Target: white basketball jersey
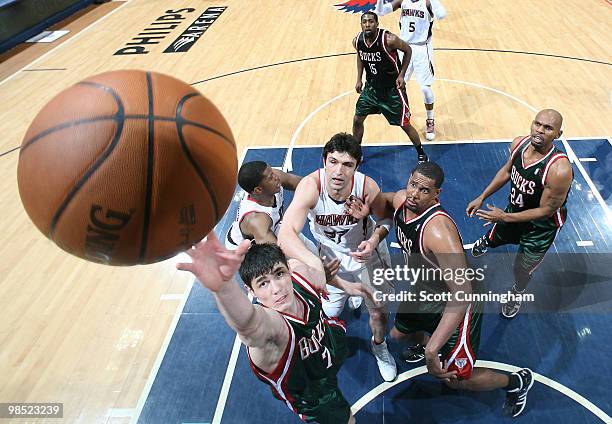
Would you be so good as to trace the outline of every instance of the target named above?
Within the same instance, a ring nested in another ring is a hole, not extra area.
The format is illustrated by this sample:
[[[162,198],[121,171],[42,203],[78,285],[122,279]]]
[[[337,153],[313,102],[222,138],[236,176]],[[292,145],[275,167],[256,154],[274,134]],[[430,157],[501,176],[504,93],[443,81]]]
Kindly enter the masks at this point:
[[[433,18],[426,6],[426,0],[403,0],[401,4],[400,27],[400,38],[408,44],[424,44],[430,40],[432,32]]]
[[[272,226],[271,228],[275,235],[277,235],[284,211],[283,200],[283,188],[281,187],[279,192],[275,194],[274,199],[275,201],[273,206],[264,206],[258,203],[247,194],[240,202],[236,218],[229,230],[226,239],[226,246],[237,246],[245,239],[240,229],[240,224],[246,215],[257,212],[266,214],[272,219]]]
[[[319,198],[315,207],[309,211],[310,228],[314,237],[319,243],[329,247],[337,252],[347,253],[356,250],[358,245],[370,236],[374,228],[374,221],[368,217],[364,220],[358,220],[345,213],[345,202],[338,202],[329,197],[325,182],[325,169],[319,169]],[[365,175],[357,171],[353,177],[351,194],[364,200],[365,182]]]

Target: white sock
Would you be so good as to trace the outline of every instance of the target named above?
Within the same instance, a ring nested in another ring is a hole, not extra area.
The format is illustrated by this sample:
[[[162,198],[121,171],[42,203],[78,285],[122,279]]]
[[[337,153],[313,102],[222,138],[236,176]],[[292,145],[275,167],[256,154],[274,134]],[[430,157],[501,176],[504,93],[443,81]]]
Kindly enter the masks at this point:
[[[434,113],[433,109],[431,110],[426,110],[427,119],[434,119]]]

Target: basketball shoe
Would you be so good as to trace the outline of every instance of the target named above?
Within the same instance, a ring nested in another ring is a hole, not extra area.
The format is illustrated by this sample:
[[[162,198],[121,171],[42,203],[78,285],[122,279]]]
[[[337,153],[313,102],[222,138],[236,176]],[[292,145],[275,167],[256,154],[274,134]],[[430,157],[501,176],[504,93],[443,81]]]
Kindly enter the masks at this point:
[[[503,413],[509,416],[516,417],[522,413],[525,408],[527,401],[527,395],[533,384],[534,380],[532,371],[528,368],[524,368],[511,374],[519,378],[519,387],[507,391],[506,399],[503,406]]]

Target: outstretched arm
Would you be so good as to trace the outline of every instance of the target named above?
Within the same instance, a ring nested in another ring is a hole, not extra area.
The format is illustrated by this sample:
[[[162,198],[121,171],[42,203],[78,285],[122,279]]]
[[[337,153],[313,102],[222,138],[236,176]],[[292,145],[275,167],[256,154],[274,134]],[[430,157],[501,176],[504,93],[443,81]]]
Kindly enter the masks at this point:
[[[374,12],[379,16],[383,16],[392,12],[398,9],[401,5],[402,0],[394,0],[390,3],[387,3],[383,0],[377,0]]]
[[[441,20],[445,18],[447,16],[447,12],[440,0],[427,0],[426,5],[429,10],[437,20]]]
[[[477,210],[481,207],[484,200],[504,186],[510,179],[512,163],[512,154],[510,154],[506,163],[500,168],[491,182],[479,196],[468,204],[466,210],[466,214],[471,217],[474,215]],[[511,145],[511,153],[518,144],[522,137],[516,137]]]
[[[491,223],[500,222],[510,223],[527,222],[551,217],[563,204],[570,188],[573,176],[571,165],[567,159],[560,159],[551,166],[547,175],[539,206],[535,208],[513,213],[509,213],[487,204],[488,210],[477,210],[476,215],[480,218]]]
[[[291,191],[295,191],[298,185],[302,178],[301,176],[296,175],[282,171],[283,170],[274,169],[273,171],[278,175],[281,181],[281,184],[283,188]]]
[[[220,311],[231,328],[236,331],[243,342],[250,347],[259,348],[269,343],[282,339],[287,331],[282,319],[277,312],[252,304],[245,293],[239,286],[234,277],[250,245],[249,241],[243,241],[235,251],[226,250],[220,243],[214,232],[211,232],[206,239],[200,242],[186,252],[192,259],[192,263],[180,263],[176,265],[179,270],[191,272],[202,285],[212,292]]]
[[[299,235],[305,223],[309,210],[315,206],[319,195],[316,177],[312,174],[302,179],[295,192],[293,200],[284,215],[280,230],[278,236],[278,244],[289,258],[294,258],[322,273],[324,272],[322,264],[320,259],[312,253],[307,248],[299,237]]]

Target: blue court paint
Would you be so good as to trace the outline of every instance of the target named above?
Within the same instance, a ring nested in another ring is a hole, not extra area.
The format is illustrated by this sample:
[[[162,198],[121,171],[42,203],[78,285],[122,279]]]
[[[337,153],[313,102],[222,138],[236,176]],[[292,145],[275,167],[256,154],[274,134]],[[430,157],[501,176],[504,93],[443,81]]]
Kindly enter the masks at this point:
[[[612,231],[601,207],[589,192],[589,187],[576,169],[575,178],[568,201],[569,219],[528,287],[536,296],[536,305],[526,305],[525,311],[512,321],[499,319],[496,305],[488,305],[483,321],[479,359],[528,367],[576,391],[607,413],[611,414],[612,345],[609,341],[609,329],[612,322],[612,286],[605,255],[612,253]],[[170,423],[211,421],[234,337],[218,312],[211,295],[199,286],[194,286],[140,418],[139,423]],[[594,415],[564,395],[537,382],[530,393],[526,413],[517,419],[504,418],[500,413],[505,394],[501,391],[485,393],[455,393],[424,374],[394,386],[365,406],[356,416],[358,423],[393,423],[417,422],[422,423],[535,423],[559,421],[566,423],[601,423]],[[477,219],[465,217],[465,207],[488,183],[507,158],[509,143],[452,144],[438,145],[434,143],[426,146],[429,156],[443,167],[446,177],[440,201],[458,224],[464,243],[472,243],[486,230]],[[256,379],[249,367],[243,346],[238,359],[222,421],[226,423],[300,423],[284,404],[273,398],[269,388]],[[346,309],[342,316],[347,322],[351,354],[339,373],[340,388],[352,404],[382,382],[369,346],[370,334],[365,309],[356,313]],[[411,169],[416,165],[416,153],[411,146],[366,146],[364,150],[365,164],[359,169],[371,177],[387,192],[403,188]],[[473,266],[487,266],[487,277],[492,291],[502,291],[512,284],[512,265],[516,247],[499,247],[482,258],[467,258]],[[608,140],[569,141],[578,157],[597,157],[597,162],[582,163],[590,176],[599,187],[596,165],[605,163],[611,149]],[[293,150],[294,174],[306,175],[321,165],[321,148],[300,148]],[[249,149],[244,160],[265,160],[273,166],[282,166],[286,149]],[[487,202],[503,208],[507,202],[508,187],[504,187]],[[402,346],[388,342],[402,372],[423,364],[409,365],[398,361]],[[217,229],[224,235],[235,215],[235,203]],[[577,247],[576,240],[593,240],[593,246]],[[583,257],[567,253],[589,253]],[[391,255],[399,254],[398,249],[391,249]],[[392,234],[387,242],[396,241]]]

